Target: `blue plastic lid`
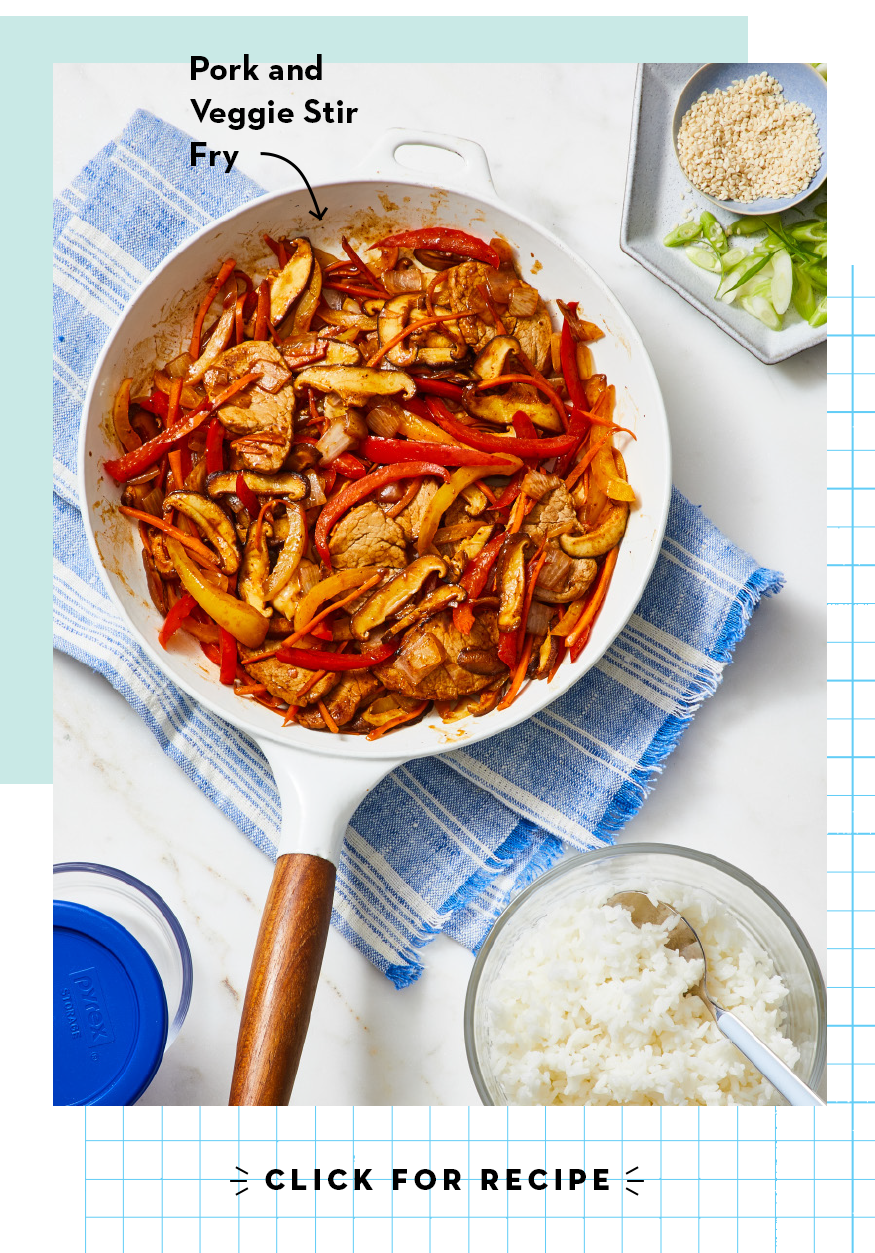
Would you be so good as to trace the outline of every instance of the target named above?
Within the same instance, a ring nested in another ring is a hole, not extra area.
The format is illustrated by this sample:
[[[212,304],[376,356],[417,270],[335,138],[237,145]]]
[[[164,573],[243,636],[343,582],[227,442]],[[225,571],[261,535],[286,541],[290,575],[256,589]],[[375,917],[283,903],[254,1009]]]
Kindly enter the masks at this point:
[[[54,900],[54,961],[53,986],[54,1050],[54,1105],[130,1105],[140,1097],[154,1077],[162,1058],[168,1030],[168,1011],[163,985],[154,963],[140,943],[118,922],[86,906]]]

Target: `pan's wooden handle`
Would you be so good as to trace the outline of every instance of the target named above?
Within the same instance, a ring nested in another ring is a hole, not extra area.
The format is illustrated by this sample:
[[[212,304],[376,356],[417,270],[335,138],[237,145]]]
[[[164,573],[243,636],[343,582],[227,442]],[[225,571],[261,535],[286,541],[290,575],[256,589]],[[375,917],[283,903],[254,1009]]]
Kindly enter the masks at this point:
[[[246,992],[229,1101],[230,1106],[266,1105],[273,1106],[288,1104],[307,1032],[330,920],[335,879],[335,866],[325,858],[302,852],[279,856],[262,918]]]

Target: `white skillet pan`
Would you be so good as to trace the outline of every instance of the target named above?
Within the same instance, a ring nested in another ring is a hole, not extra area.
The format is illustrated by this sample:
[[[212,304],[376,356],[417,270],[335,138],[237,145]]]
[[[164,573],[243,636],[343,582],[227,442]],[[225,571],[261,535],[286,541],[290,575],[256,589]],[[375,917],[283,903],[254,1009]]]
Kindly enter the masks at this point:
[[[131,302],[107,342],[94,371],[84,409],[80,447],[80,497],[91,550],[106,585],[135,638],[169,680],[258,743],[272,767],[282,802],[283,820],[278,859],[259,934],[243,1010],[230,1104],[287,1104],[307,1029],[331,912],[336,862],[348,821],[366,794],[393,767],[411,758],[453,750],[509,728],[558,698],[600,658],[633,612],[654,565],[664,531],[670,495],[670,456],[666,414],[651,362],[628,316],[591,268],[550,233],[509,209],[497,198],[484,151],[473,141],[393,128],[379,141],[360,180],[318,187],[318,202],[329,211],[317,223],[306,189],[293,188],[263,196],[199,231],[164,261]],[[501,233],[515,248],[521,270],[547,299],[578,300],[587,318],[605,327],[606,337],[595,345],[596,368],[617,386],[617,420],[639,437],[622,448],[639,503],[632,510],[608,597],[584,654],[575,666],[565,663],[552,683],[532,682],[509,710],[445,726],[436,715],[372,743],[355,735],[317,733],[296,725],[285,729],[275,714],[221,686],[195,641],[177,636],[166,653],[157,643],[160,618],[148,595],[136,529],[116,511],[121,489],[101,470],[104,459],[118,454],[110,417],[113,397],[123,378],[133,374],[136,392],[157,363],[175,358],[189,338],[194,307],[223,259],[233,255],[247,272],[263,274],[269,263],[262,235],[305,235],[326,251],[338,251],[341,233],[357,242],[426,223],[453,226],[487,239]],[[456,183],[438,188],[394,159],[403,144],[429,145],[459,154],[465,170]]]

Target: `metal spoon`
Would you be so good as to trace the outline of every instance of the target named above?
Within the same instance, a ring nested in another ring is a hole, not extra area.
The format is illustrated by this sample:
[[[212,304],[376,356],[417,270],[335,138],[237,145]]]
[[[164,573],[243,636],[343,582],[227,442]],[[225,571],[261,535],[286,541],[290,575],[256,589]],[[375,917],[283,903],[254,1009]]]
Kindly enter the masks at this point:
[[[706,989],[707,960],[699,937],[684,917],[669,905],[662,902],[653,903],[643,892],[625,891],[614,895],[605,903],[627,909],[637,928],[649,923],[661,924],[669,919],[673,920],[665,942],[666,947],[677,952],[687,960],[702,959],[704,966],[702,978],[689,994],[699,996],[718,1028],[783,1096],[793,1106],[807,1105],[822,1106],[826,1103],[798,1077],[787,1065],[732,1013],[723,1009],[712,1000]]]

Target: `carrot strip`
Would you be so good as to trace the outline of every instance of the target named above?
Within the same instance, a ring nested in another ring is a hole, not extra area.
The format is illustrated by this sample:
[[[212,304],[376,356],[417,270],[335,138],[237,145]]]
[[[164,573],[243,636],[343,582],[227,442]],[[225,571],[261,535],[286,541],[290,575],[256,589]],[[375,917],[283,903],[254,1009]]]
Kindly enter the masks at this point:
[[[391,509],[387,511],[387,517],[394,518],[406,508],[417,494],[421,483],[421,479],[412,479],[405,490],[402,496]]]
[[[548,684],[552,681],[565,658],[566,652],[566,644],[561,640],[557,652],[557,656],[548,674],[547,679]]]
[[[153,527],[164,533],[173,537],[211,566],[218,567],[219,563],[215,555],[198,539],[159,518],[154,515],[127,506],[119,505],[119,510],[122,514]]]
[[[369,741],[378,739],[388,731],[420,715],[428,705],[429,701],[425,700],[419,706],[392,719],[368,733],[366,737]]]
[[[325,289],[335,290],[343,292],[366,299],[386,300],[387,296],[384,292],[376,289],[366,289],[355,284],[332,282],[323,282],[322,287]]]
[[[390,295],[387,288],[349,244],[347,239],[344,235],[341,239],[341,245],[350,261],[361,274],[369,281],[385,296]]]
[[[197,360],[201,353],[201,334],[205,317],[214,299],[224,284],[234,271],[236,266],[236,261],[232,258],[225,261],[198,310],[194,324],[189,352],[193,361]]]
[[[322,698],[318,698],[316,703],[324,720],[330,731],[334,734],[339,734],[339,729],[337,724],[330,714],[324,701]]]
[[[268,691],[267,687],[262,684],[242,684],[234,688],[234,694],[241,696],[263,694]]]
[[[519,693],[531,656],[534,640],[534,636],[527,633],[521,655],[514,672],[510,688],[505,696],[497,705],[497,710],[503,710],[510,707]]]
[[[598,442],[592,447],[587,452],[581,459],[572,469],[565,479],[566,487],[570,489],[588,467],[594,458],[608,440],[603,440]]]
[[[398,344],[415,331],[422,330],[432,325],[450,321],[456,321],[467,316],[472,316],[476,315],[476,310],[465,310],[445,315],[438,315],[411,323],[384,345],[380,349],[366,364],[370,368],[377,364],[383,357],[387,353]]]
[[[588,627],[592,625],[604,601],[617,559],[620,546],[615,546],[606,556],[595,588],[579,621],[565,639],[569,650],[573,650],[575,645]]]
[[[518,532],[525,515],[525,506],[527,499],[526,493],[521,491],[514,503],[511,515],[506,530],[507,534],[511,535]]]

